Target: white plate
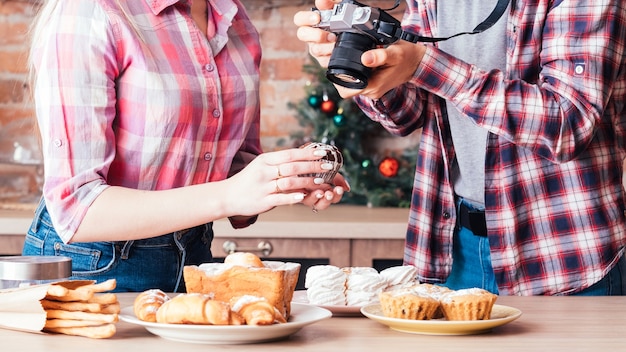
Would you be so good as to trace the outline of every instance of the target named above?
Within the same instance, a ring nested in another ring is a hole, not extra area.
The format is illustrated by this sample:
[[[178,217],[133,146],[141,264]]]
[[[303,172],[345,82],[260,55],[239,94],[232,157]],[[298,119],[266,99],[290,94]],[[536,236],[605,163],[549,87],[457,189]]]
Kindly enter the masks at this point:
[[[371,304],[362,308],[361,312],[367,317],[388,326],[390,328],[397,331],[417,334],[440,335],[464,335],[484,333],[492,330],[494,328],[506,324],[515,320],[521,316],[522,312],[516,308],[500,305],[494,305],[492,309],[491,319],[486,320],[464,321],[450,321],[442,319],[422,320],[413,320],[385,317],[381,310],[380,304]]]
[[[121,310],[120,319],[129,323],[143,326],[150,332],[163,338],[176,341],[203,344],[241,344],[265,342],[281,339],[297,332],[305,326],[332,317],[332,312],[316,306],[292,303],[291,308],[291,315],[287,323],[259,326],[242,325],[236,326],[169,324],[147,322],[137,319],[133,312],[133,307],[127,307]]]
[[[328,310],[332,312],[334,316],[362,316],[361,311],[362,306],[351,306],[329,305],[314,305]],[[299,290],[294,292],[292,299],[292,303],[293,302],[312,305],[308,300],[306,290]]]

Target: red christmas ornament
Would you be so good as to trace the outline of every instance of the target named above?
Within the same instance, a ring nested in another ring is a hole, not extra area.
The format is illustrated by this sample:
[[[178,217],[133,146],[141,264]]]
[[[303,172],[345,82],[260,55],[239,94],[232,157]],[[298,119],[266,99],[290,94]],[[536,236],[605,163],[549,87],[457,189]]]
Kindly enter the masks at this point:
[[[380,163],[378,167],[380,174],[384,176],[389,178],[394,177],[398,174],[399,168],[399,162],[397,159],[390,157],[385,157]]]
[[[331,114],[335,112],[336,108],[336,103],[331,100],[324,100],[321,104],[320,106],[320,110],[325,113],[327,114]]]

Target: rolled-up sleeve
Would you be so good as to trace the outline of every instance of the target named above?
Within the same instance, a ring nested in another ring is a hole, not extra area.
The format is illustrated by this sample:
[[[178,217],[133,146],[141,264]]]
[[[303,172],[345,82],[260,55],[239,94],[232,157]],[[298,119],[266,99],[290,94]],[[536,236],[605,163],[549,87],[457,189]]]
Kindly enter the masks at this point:
[[[35,49],[37,64],[37,79],[34,89],[35,102],[39,128],[41,132],[45,167],[44,197],[58,234],[65,241],[69,241],[77,229],[89,206],[107,186],[105,178],[115,153],[114,138],[111,126],[115,115],[115,91],[113,77],[115,73],[110,27],[102,9],[90,2],[75,2],[60,2],[51,17],[48,33],[42,33],[41,45]]]

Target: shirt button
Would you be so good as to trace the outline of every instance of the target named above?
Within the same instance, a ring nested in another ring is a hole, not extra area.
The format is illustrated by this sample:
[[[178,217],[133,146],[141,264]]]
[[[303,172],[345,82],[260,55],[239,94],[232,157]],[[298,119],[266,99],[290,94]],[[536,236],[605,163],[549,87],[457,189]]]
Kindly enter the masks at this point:
[[[53,141],[55,147],[59,147],[62,146],[62,141],[59,139],[55,139],[54,142]]]
[[[221,113],[219,109],[214,109],[212,113],[213,117],[217,118],[221,116]]]
[[[212,158],[212,154],[207,152],[207,153],[204,154],[204,160],[206,161],[210,161]]]
[[[575,73],[579,75],[583,73],[584,71],[584,65],[576,65],[575,68]]]
[[[451,215],[449,212],[444,212],[443,214],[443,218],[446,219],[450,219]]]
[[[214,70],[214,66],[211,64],[206,64],[204,67],[206,71],[211,72]]]

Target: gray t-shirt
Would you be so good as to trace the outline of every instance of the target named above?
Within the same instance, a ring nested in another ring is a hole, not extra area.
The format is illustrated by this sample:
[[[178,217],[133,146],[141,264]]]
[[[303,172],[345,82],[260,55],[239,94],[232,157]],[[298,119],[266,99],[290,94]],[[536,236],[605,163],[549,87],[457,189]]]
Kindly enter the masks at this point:
[[[469,118],[463,115],[452,105],[448,103],[447,110],[449,117],[451,130],[457,158],[452,170],[452,180],[456,194],[461,197],[480,207],[484,206],[484,170],[486,143],[488,131],[478,126]],[[506,25],[507,11],[492,27],[481,33],[472,35],[463,35],[437,44],[442,50],[457,57],[486,71],[494,69],[505,70],[506,62]],[[489,15],[496,5],[497,0],[484,0],[478,1],[459,0],[455,1],[437,1],[437,21],[438,33],[434,35],[442,37],[453,35],[460,32],[470,32]]]

